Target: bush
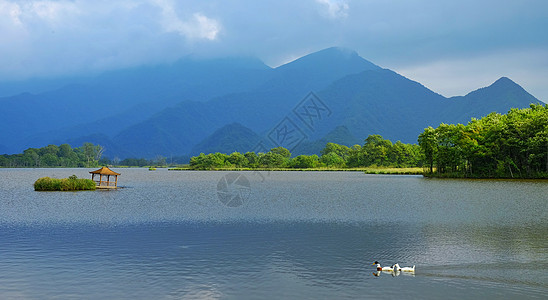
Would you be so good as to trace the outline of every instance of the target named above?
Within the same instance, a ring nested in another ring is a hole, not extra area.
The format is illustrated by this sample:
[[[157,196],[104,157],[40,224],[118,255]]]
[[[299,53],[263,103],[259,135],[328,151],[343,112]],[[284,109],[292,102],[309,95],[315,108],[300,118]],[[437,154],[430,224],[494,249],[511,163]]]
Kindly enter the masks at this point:
[[[78,179],[75,174],[67,178],[61,179],[46,177],[39,178],[34,184],[35,191],[70,191],[91,190],[96,190],[96,185],[94,181],[90,179]]]

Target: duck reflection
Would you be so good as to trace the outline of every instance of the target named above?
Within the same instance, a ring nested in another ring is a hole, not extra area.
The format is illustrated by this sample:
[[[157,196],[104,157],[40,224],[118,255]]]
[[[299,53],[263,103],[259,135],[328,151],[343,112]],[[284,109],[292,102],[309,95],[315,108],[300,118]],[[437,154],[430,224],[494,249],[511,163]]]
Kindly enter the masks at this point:
[[[392,276],[393,277],[395,277],[399,276],[401,272],[399,271],[392,271],[394,270],[389,271],[385,271],[379,270],[380,271],[373,272],[373,275],[377,277],[380,277],[382,273],[388,274]]]

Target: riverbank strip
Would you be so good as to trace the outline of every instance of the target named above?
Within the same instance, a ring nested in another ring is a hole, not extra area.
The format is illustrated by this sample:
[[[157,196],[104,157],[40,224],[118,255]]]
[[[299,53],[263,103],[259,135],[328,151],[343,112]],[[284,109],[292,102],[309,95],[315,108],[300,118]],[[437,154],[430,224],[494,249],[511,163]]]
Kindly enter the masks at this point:
[[[367,174],[379,174],[402,175],[422,175],[424,171],[423,168],[398,168],[394,167],[374,168],[370,167],[364,168],[300,168],[233,168],[218,168],[211,170],[205,170],[208,171],[315,171],[319,172],[322,171],[339,172],[343,171],[350,172],[363,172]],[[179,167],[175,168],[170,168],[167,170],[174,171],[201,171],[188,167]]]

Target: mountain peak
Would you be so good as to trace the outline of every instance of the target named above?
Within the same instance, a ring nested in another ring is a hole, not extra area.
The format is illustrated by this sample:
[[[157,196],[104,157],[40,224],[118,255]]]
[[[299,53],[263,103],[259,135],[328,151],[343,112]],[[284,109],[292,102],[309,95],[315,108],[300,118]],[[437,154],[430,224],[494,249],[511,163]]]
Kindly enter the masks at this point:
[[[513,81],[507,77],[501,77],[489,86],[470,92],[467,96],[472,96],[478,94],[488,94],[492,95],[509,94],[526,94],[531,98],[535,98],[526,91],[518,84]]]
[[[492,84],[486,87],[481,88],[471,92],[464,97],[470,104],[477,105],[481,105],[492,108],[495,111],[503,113],[505,112],[506,107],[526,107],[531,103],[540,103],[538,99],[537,99],[529,93],[518,84],[506,77],[501,77]],[[501,107],[501,109],[496,109],[497,107]]]
[[[330,47],[304,56],[277,68],[283,70],[293,70],[303,68],[315,70],[338,69],[345,69],[350,70],[354,73],[363,72],[361,71],[381,69],[380,67],[370,62],[358,55],[356,51],[350,49],[339,47]]]
[[[493,87],[512,86],[516,86],[521,88],[521,86],[520,86],[509,78],[507,77],[501,77],[488,87]]]

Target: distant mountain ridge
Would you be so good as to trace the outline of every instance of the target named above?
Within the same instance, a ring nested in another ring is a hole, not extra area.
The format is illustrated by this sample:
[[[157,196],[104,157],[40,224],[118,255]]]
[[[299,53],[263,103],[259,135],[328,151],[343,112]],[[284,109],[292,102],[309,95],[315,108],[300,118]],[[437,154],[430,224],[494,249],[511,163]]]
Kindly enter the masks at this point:
[[[273,130],[290,125],[300,133],[298,143],[289,145],[297,152],[318,153],[326,137],[346,143],[363,143],[363,139],[371,134],[380,134],[389,140],[415,143],[419,133],[427,126],[436,126],[440,123],[465,123],[473,117],[479,118],[493,111],[504,113],[513,107],[522,108],[539,101],[510,79],[504,76],[489,86],[458,97],[446,98],[413,81],[387,69],[382,68],[362,58],[352,50],[333,47],[311,54],[276,68],[271,68],[255,58],[230,58],[204,61],[187,58],[171,65],[139,68],[110,72],[92,79],[51,91],[37,94],[21,94],[0,99],[8,130],[0,131],[0,152],[17,153],[29,147],[40,147],[52,143],[59,144],[67,142],[76,146],[85,141],[105,145],[105,155],[111,158],[177,156],[206,151],[230,152],[241,148],[234,145],[250,145],[259,137],[267,146],[278,146],[272,138]],[[306,100],[310,92],[314,92],[318,100]],[[321,115],[322,109],[329,110],[330,115]]]

